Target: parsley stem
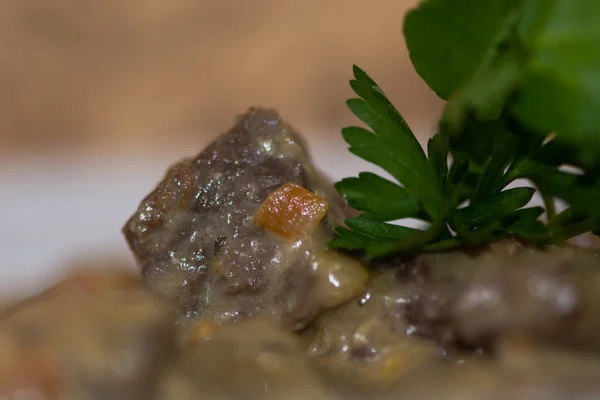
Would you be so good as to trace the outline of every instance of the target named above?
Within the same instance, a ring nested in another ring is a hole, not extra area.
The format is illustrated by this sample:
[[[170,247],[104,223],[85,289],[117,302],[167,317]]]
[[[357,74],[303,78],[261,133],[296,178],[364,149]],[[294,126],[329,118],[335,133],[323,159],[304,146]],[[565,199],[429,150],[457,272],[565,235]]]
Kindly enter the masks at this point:
[[[556,214],[556,209],[555,200],[553,196],[546,193],[542,193],[541,195],[543,200],[546,211],[547,221],[549,221],[555,218]]]
[[[584,214],[574,211],[572,207],[569,207],[564,210],[547,221],[547,226],[549,230],[557,232],[564,227],[581,221],[586,218]]]
[[[580,235],[590,231],[595,228],[596,220],[593,218],[588,218],[578,222],[565,226],[560,230],[554,233],[551,239],[553,243],[561,243],[569,239]]]

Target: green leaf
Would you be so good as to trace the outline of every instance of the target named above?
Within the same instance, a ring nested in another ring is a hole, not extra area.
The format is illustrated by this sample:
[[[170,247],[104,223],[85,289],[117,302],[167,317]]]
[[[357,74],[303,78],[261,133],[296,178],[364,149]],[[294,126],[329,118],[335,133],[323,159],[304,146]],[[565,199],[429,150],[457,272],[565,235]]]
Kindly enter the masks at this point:
[[[413,229],[411,231],[407,231],[407,234],[401,238],[395,239],[380,238],[379,240],[374,240],[365,247],[365,250],[368,257],[379,257],[388,255],[394,253],[415,252],[423,248],[423,246],[439,237],[445,224],[441,221],[437,221],[432,224],[426,231]]]
[[[552,219],[548,221],[547,228],[552,232],[556,232],[563,228],[563,227],[586,219],[586,215],[583,213],[576,212],[572,207],[568,207]]]
[[[594,232],[598,229],[600,220],[596,217],[590,217],[590,216],[575,210],[571,207],[569,207],[549,221],[547,226],[552,244],[553,243],[559,244],[571,238],[590,231]]]
[[[428,140],[428,158],[436,173],[438,179],[440,190],[443,190],[445,180],[446,180],[448,172],[448,159],[449,147],[448,138],[440,134],[436,134]]]
[[[472,162],[468,166],[468,170],[457,187],[458,197],[458,201],[451,203],[454,204],[455,208],[459,205],[472,198],[477,184],[480,179],[481,172],[476,171],[476,168]]]
[[[531,188],[522,187],[520,188],[509,189],[485,198],[479,202],[458,210],[456,212],[457,219],[463,226],[472,227],[489,223],[493,221],[506,216],[517,209],[526,205],[531,199],[535,193],[535,189]]]
[[[545,242],[549,236],[549,231],[544,224],[540,221],[538,219],[545,211],[543,207],[531,207],[518,210],[506,217],[503,223],[506,227],[506,231],[511,234],[532,242]]]
[[[329,248],[334,249],[361,250],[365,248],[371,240],[372,238],[368,236],[362,234],[358,232],[339,227],[333,229],[336,237],[329,242]]]
[[[405,136],[410,142],[411,150],[415,152],[418,150],[424,155],[420,144],[401,115],[391,103],[381,89],[364,71],[354,64],[353,71],[355,79],[351,80],[350,84],[355,93],[361,98],[359,99],[351,99],[347,101],[349,107],[357,117],[367,124],[379,135],[394,138],[401,136]]]
[[[404,33],[411,60],[416,70],[429,86],[443,99],[447,99],[475,73],[481,65],[495,53],[497,44],[514,17],[513,13],[520,4],[521,0],[426,0],[406,15],[404,22]]]
[[[421,171],[416,167],[419,163],[415,154],[406,151],[405,143],[401,143],[403,139],[389,140],[366,131],[362,136],[357,135],[358,131],[355,127],[350,130],[343,129],[343,137],[350,146],[350,152],[368,161],[381,167],[388,172],[404,185],[405,189],[409,194],[423,203],[423,207],[428,214],[435,218],[439,213],[438,202],[442,200],[435,184],[435,175],[424,178]],[[429,184],[423,180],[429,178]]]
[[[370,258],[375,258],[385,256],[394,253],[414,252],[420,250],[423,244],[428,241],[429,237],[425,231],[421,231],[416,233],[411,237],[403,240],[393,239],[374,240],[365,247],[366,255]]]
[[[470,164],[468,159],[457,159],[452,163],[446,180],[444,196],[446,201],[445,204],[446,210],[452,210],[458,206],[462,199],[463,189],[465,180],[467,178]],[[470,189],[467,194],[468,197],[471,193]]]
[[[523,239],[533,242],[542,242],[547,240],[549,234],[547,229],[545,225],[541,222],[537,220],[520,220],[507,228],[507,232]]]
[[[336,183],[335,187],[342,196],[347,199],[349,205],[355,209],[366,212],[363,216],[380,221],[387,221],[417,216],[419,209],[417,201],[403,188],[394,183],[375,174],[367,172],[359,173],[358,178],[346,178]]]
[[[439,218],[442,210],[442,196],[436,180],[436,174],[428,160],[421,146],[401,116],[385,96],[382,91],[364,71],[355,66],[354,70],[355,80],[351,81],[352,87],[362,99],[352,99],[346,102],[354,114],[373,129],[373,133],[365,129],[356,127],[346,128],[342,130],[343,137],[350,146],[350,151],[363,159],[381,167],[388,172],[402,184],[407,192],[416,199],[433,219]]]
[[[508,221],[513,221],[509,224],[511,224],[519,220],[536,220],[543,215],[545,211],[543,207],[537,206],[535,207],[524,208],[516,211],[509,215],[506,219]]]
[[[404,30],[411,59],[417,71],[430,87],[447,102],[437,134],[427,143],[427,156],[404,120],[374,81],[356,65],[351,86],[359,98],[348,100],[347,105],[369,129],[354,127],[344,129],[342,133],[354,154],[386,170],[398,182],[391,182],[372,173],[342,180],[335,186],[354,208],[364,212],[360,217],[347,220],[347,228],[338,228],[331,246],[364,251],[367,256],[384,256],[396,253],[440,250],[460,246],[476,245],[514,235],[536,244],[559,243],[573,236],[589,231],[600,234],[600,117],[600,2],[591,0],[424,0],[405,17]],[[504,189],[518,178],[529,178],[537,187],[546,207],[523,208],[536,192],[533,188]],[[428,230],[418,230],[385,222],[410,216],[430,222]],[[557,198],[567,202],[570,208],[556,217],[555,202]],[[578,166],[583,174],[569,174],[560,170],[565,165]],[[544,140],[551,132],[557,135],[548,144]],[[545,213],[549,221],[546,226],[540,218]],[[469,206],[459,209],[466,202]]]
[[[525,18],[522,24],[521,31],[531,54],[519,94],[510,107],[515,116],[527,126],[546,132],[556,132],[574,142],[598,145],[600,141],[600,127],[598,123],[600,112],[600,25],[598,21],[600,17],[600,2],[588,0],[528,0],[525,4]]]
[[[600,155],[595,148],[587,146],[577,146],[561,137],[551,141],[542,147],[539,153],[535,156],[535,160],[539,163],[550,165],[564,165],[562,164],[572,165],[587,170],[596,172],[600,171]]]
[[[458,246],[478,244],[513,235],[537,244],[560,242],[585,231],[600,232],[600,158],[597,153],[600,141],[600,26],[600,2],[588,0],[425,0],[405,17],[404,30],[411,59],[417,71],[433,90],[448,101],[437,134],[427,143],[427,156],[402,117],[373,80],[356,65],[351,86],[359,98],[347,101],[348,106],[370,129],[354,127],[344,129],[342,133],[353,153],[389,172],[398,182],[391,182],[372,173],[342,180],[336,186],[352,207],[364,212],[360,217],[347,220],[348,229],[339,227],[331,246],[362,250],[369,256],[418,251],[433,251]],[[536,184],[546,207],[521,208],[529,202],[536,190],[531,188],[504,189],[517,178],[528,178]],[[384,223],[407,216],[416,217],[432,223],[426,231]],[[569,205],[567,211],[555,216],[555,198],[564,199]],[[581,176],[559,171],[562,165],[572,165],[584,170]],[[548,145],[541,142],[551,132],[558,134]],[[550,221],[547,226],[539,219],[544,212]],[[466,201],[470,206],[458,209]],[[448,169],[448,159],[454,160]]]
[[[355,114],[360,119],[372,128],[378,134],[395,138],[399,135],[403,135],[410,140],[413,151],[422,150],[418,141],[401,115],[387,98],[385,94],[365,71],[354,65],[353,67],[354,79],[350,81],[350,86],[361,99],[352,99],[347,102],[350,108]]]
[[[527,177],[531,179],[541,191],[564,200],[573,208],[577,214],[582,214],[598,217],[600,217],[600,185],[597,181],[589,181],[589,177],[577,175],[559,171],[557,169],[543,165],[538,165],[527,173]]]
[[[424,246],[424,250],[429,251],[438,251],[447,250],[461,245],[461,243],[457,238],[453,237],[453,238],[446,239],[435,242]]]
[[[519,143],[516,139],[508,134],[495,136],[494,152],[482,173],[472,196],[472,200],[475,204],[483,198],[494,194],[503,189],[497,187],[497,182],[501,180],[507,167],[513,162],[517,154],[517,150]]]
[[[454,158],[468,159],[483,169],[483,168],[490,158],[493,151],[494,141],[490,139],[498,129],[497,121],[488,122],[490,121],[483,122],[470,118],[463,127],[460,135],[449,136],[449,141],[450,149]]]
[[[344,220],[346,225],[356,231],[372,238],[404,239],[421,230],[403,226],[390,224],[379,221],[369,219],[363,216],[359,217]]]
[[[441,123],[442,129],[455,133],[460,131],[466,119],[472,114],[479,121],[496,120],[501,116],[508,98],[513,93],[519,82],[525,60],[524,52],[518,39],[507,30],[505,40],[498,44],[496,48],[482,63],[479,67],[459,89],[449,98]]]

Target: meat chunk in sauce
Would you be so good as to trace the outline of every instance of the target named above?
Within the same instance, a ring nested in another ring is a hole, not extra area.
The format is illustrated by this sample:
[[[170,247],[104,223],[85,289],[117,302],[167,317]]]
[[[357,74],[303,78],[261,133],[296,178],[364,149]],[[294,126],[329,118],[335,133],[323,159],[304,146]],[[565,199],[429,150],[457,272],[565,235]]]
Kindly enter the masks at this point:
[[[600,329],[600,260],[596,251],[567,247],[543,252],[524,252],[509,260],[487,258],[470,282],[452,303],[451,316],[458,334],[466,341],[472,342],[514,335],[526,336],[538,343],[545,343],[574,350],[587,351],[600,355],[600,338],[597,333]]]
[[[493,349],[496,343],[507,336],[516,335],[524,336],[556,346],[598,352],[600,348],[600,342],[596,333],[600,327],[600,261],[596,250],[578,248],[569,246],[541,251],[509,242],[504,242],[487,247],[475,253],[455,252],[421,256],[413,263],[410,275],[406,283],[409,293],[404,306],[406,320],[412,333],[434,339],[441,345],[450,349],[455,346],[472,348]]]
[[[221,324],[253,316],[266,315],[294,330],[303,328],[321,309],[336,306],[359,294],[368,277],[363,267],[351,258],[337,258],[345,266],[334,271],[328,268],[331,257],[325,247],[334,223],[339,223],[347,211],[345,204],[312,166],[304,146],[290,127],[283,123],[276,112],[260,109],[252,109],[239,119],[236,125],[195,157],[181,161],[172,167],[153,192],[146,197],[124,227],[123,231],[149,287],[175,301],[182,318],[207,318]],[[301,226],[311,228],[305,235],[280,235],[258,223],[255,217],[261,206],[272,192],[290,184],[302,191],[314,192],[312,208],[321,213],[316,220]],[[326,281],[336,274],[331,282],[344,282],[336,294],[328,289],[337,289]],[[328,206],[327,215],[319,226],[319,221]]]
[[[599,294],[600,266],[591,253],[565,248],[550,252],[533,249],[511,240],[472,250],[419,255],[410,260],[382,261],[368,273],[360,260],[325,249],[333,227],[351,213],[311,164],[306,149],[294,132],[275,112],[254,108],[240,118],[235,126],[195,157],[178,162],[142,202],[123,230],[148,286],[176,304],[183,327],[183,350],[161,386],[161,397],[191,399],[201,394],[214,398],[288,396],[296,392],[312,398],[328,397],[326,388],[345,398],[414,398],[487,394],[496,390],[500,396],[519,396],[532,386],[533,393],[568,394],[599,392],[587,377],[597,372],[596,363],[567,350],[598,352],[600,345],[596,333],[600,321]],[[507,353],[504,344],[516,339],[537,343],[539,350],[518,349]],[[513,374],[510,359],[525,359],[533,369],[526,374]],[[548,368],[540,359],[567,360],[574,369]],[[482,391],[466,382],[482,378]],[[301,391],[307,384],[313,391]],[[565,357],[555,355],[566,349]]]
[[[157,381],[161,376],[163,366],[172,357],[175,344],[174,318],[171,309],[146,290],[140,279],[118,272],[112,273],[86,272],[77,274],[38,296],[9,307],[0,313],[0,399],[4,394],[8,398],[86,400],[146,400],[154,393]]]
[[[68,400],[139,399],[160,400],[314,399],[318,400],[369,399],[381,400],[434,398],[443,399],[595,399],[600,395],[600,360],[597,354],[569,351],[548,341],[513,332],[504,334],[493,353],[483,357],[466,356],[459,360],[440,360],[433,342],[405,336],[402,325],[393,319],[399,315],[386,310],[385,304],[403,297],[397,287],[403,277],[387,271],[373,277],[368,290],[369,296],[323,313],[311,323],[316,327],[327,328],[330,334],[320,338],[308,332],[292,332],[280,326],[268,316],[252,317],[221,327],[209,320],[197,320],[184,331],[174,329],[176,311],[145,290],[136,278],[124,273],[84,273],[75,275],[40,295],[3,310],[0,315],[0,395],[12,398],[36,398]]]

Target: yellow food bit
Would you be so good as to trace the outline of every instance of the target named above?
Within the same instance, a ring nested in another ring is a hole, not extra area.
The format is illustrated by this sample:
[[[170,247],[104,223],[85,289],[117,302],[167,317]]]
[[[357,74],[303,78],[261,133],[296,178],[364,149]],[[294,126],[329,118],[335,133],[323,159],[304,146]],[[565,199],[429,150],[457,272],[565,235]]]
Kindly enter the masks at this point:
[[[364,290],[369,278],[368,271],[357,261],[351,258],[338,253],[328,250],[316,256],[313,265],[318,281],[316,294],[320,300],[321,306],[327,309],[336,307],[360,295]]]
[[[292,183],[288,183],[271,192],[259,209],[256,216],[256,221],[259,225],[272,232],[290,239],[300,237],[308,233],[317,226],[326,214],[328,209],[328,205],[325,199],[306,189]]]
[[[211,321],[200,321],[193,326],[187,336],[187,343],[191,344],[212,339],[216,333],[219,327]]]

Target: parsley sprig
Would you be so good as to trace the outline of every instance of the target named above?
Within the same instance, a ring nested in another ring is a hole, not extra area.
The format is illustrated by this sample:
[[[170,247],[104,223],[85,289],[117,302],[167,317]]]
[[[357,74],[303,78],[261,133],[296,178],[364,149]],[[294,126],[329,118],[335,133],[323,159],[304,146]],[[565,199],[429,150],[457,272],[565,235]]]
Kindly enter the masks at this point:
[[[350,85],[358,97],[347,101],[348,108],[369,128],[355,126],[343,129],[342,135],[355,155],[384,169],[394,178],[395,182],[368,172],[336,182],[336,188],[352,207],[361,212],[360,216],[345,220],[346,227],[338,227],[330,247],[362,251],[373,257],[413,251],[441,250],[461,246],[476,245],[512,236],[540,245],[559,243],[585,232],[598,232],[600,223],[600,37],[600,2],[582,0],[426,0],[406,15],[404,26],[405,36],[413,65],[424,80],[447,103],[436,134],[429,141],[425,152],[404,120],[372,78],[356,65]],[[416,229],[391,223],[405,218],[415,218],[423,221],[428,228]],[[543,207],[526,207],[537,191],[545,203]],[[507,187],[522,177],[529,180],[534,187]],[[568,207],[556,215],[556,198],[565,201]]]

